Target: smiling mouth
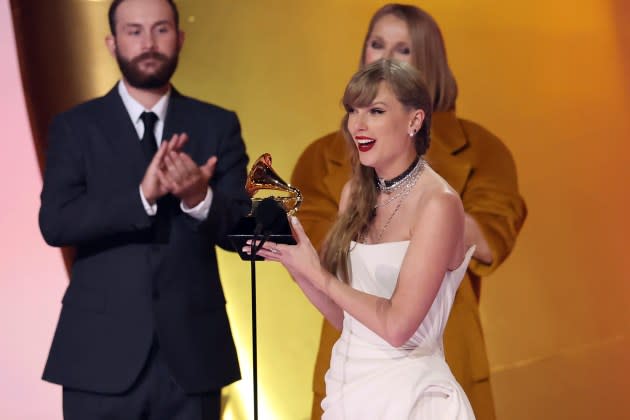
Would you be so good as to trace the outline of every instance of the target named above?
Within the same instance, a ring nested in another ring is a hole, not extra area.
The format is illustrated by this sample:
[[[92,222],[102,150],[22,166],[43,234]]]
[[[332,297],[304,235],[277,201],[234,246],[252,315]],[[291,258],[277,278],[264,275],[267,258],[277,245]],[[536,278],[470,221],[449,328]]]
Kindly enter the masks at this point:
[[[359,151],[363,152],[367,152],[368,151],[373,147],[376,142],[377,141],[368,137],[360,136],[356,136],[355,139],[357,143],[357,147]]]

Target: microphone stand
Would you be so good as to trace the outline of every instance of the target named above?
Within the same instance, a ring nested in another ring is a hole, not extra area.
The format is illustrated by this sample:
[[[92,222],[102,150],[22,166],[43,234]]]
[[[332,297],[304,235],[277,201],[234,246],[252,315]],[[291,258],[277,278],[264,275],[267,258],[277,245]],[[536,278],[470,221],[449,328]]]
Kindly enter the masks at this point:
[[[232,232],[228,235],[233,246],[243,260],[250,260],[252,323],[253,391],[254,407],[254,420],[258,420],[258,383],[257,342],[257,320],[256,275],[255,262],[257,258],[257,253],[269,238],[273,237],[275,242],[290,244],[296,243],[290,232],[290,228],[286,220],[284,209],[270,197],[266,197],[258,206],[254,217],[250,216],[242,218]],[[243,251],[247,240],[252,241],[249,247],[249,255]],[[285,226],[277,224],[284,220]],[[256,243],[259,237],[261,242]]]
[[[262,240],[258,246],[256,246],[256,241],[259,234],[258,229],[256,229],[253,234],[252,241],[250,248],[250,267],[251,289],[252,324],[252,337],[253,379],[254,420],[258,420],[258,407],[257,364],[257,338],[256,295],[256,271],[255,264],[257,252],[261,249],[264,244],[269,237],[270,231],[269,231],[263,235]]]

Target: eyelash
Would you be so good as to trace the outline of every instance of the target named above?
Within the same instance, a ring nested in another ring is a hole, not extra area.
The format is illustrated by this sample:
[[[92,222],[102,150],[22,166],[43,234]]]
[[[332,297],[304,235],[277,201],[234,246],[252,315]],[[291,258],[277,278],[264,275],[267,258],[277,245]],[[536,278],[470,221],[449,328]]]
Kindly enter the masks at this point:
[[[384,46],[380,43],[376,41],[372,41],[369,46],[373,49],[382,49],[383,47]],[[398,48],[397,51],[401,54],[406,55],[410,55],[410,48],[406,47],[402,48]]]
[[[373,108],[369,110],[370,114],[374,114],[379,115],[386,113],[384,112],[386,111],[380,108]],[[351,114],[355,113],[355,109],[353,108],[346,108],[346,110],[347,114]]]

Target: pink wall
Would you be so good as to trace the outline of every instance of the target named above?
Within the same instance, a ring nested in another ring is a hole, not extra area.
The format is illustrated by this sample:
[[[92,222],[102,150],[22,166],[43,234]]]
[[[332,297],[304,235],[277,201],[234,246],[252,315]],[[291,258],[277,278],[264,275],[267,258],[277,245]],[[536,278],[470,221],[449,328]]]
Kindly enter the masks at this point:
[[[3,148],[0,152],[0,190],[3,196],[0,206],[0,340],[0,418],[15,420],[52,420],[61,419],[61,388],[44,382],[40,378],[60,307],[60,302],[67,280],[59,250],[47,246],[42,239],[38,229],[37,218],[41,182],[25,106],[19,72],[9,4],[8,0],[0,0],[0,55],[2,62],[0,73],[0,112]]]

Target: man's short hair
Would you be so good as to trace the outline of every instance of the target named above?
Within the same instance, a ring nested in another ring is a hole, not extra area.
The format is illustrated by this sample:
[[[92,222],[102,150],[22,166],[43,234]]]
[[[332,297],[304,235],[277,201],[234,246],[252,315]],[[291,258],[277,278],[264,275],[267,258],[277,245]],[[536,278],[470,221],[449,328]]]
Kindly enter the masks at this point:
[[[115,14],[117,9],[119,5],[126,0],[113,0],[109,8],[108,13],[108,18],[110,29],[112,35],[116,35],[116,25]],[[176,29],[179,29],[179,13],[176,5],[174,0],[165,0],[170,6],[173,12]]]

